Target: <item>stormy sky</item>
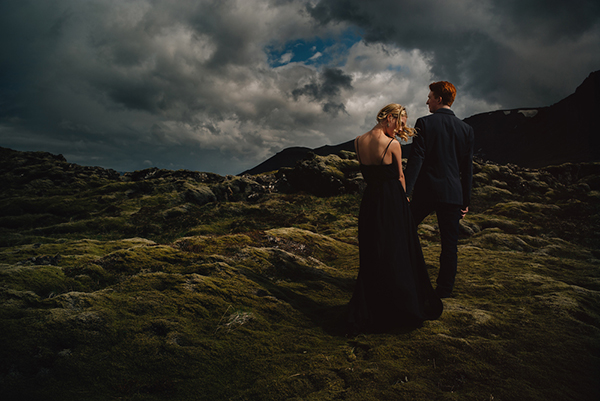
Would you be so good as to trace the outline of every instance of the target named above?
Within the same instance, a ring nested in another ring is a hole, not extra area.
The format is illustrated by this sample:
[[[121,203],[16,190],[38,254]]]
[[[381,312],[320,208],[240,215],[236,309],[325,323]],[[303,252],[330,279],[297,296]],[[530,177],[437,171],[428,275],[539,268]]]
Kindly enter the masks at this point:
[[[295,146],[317,147],[342,143],[372,128],[377,110],[391,102],[401,103],[409,109],[409,125],[428,112],[425,104],[429,82],[449,79],[459,90],[453,109],[460,118],[491,110],[548,106],[568,96],[593,71],[600,69],[600,2],[593,0],[228,0],[3,0],[0,4],[0,146],[20,150],[45,151],[64,155],[69,162],[128,171],[152,167],[236,174],[253,167],[284,148]]]

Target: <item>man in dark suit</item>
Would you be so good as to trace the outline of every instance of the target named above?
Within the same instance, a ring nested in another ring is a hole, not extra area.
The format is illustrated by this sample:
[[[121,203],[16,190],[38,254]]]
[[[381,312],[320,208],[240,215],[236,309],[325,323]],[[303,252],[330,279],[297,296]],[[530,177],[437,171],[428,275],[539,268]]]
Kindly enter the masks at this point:
[[[417,225],[432,212],[436,212],[441,238],[440,270],[438,275],[436,291],[441,298],[451,297],[457,270],[457,249],[460,219],[468,212],[472,185],[472,165],[474,141],[474,133],[473,128],[456,117],[450,108],[456,95],[456,89],[451,83],[444,81],[431,83],[427,103],[431,115],[417,119],[415,126],[417,134],[414,138],[405,173],[407,195],[412,194],[411,208]]]

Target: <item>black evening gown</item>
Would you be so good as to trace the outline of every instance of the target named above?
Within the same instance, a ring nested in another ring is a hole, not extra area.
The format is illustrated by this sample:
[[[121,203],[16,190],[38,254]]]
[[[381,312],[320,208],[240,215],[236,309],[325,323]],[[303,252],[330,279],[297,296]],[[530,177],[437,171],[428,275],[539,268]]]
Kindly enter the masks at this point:
[[[399,178],[398,167],[393,163],[389,165],[361,165],[361,171],[367,184],[360,207],[358,229],[360,260],[360,267],[353,296],[349,304],[349,319],[350,330],[354,332],[379,332],[394,328],[405,327],[421,327],[423,320],[435,320],[441,315],[443,308],[442,302],[432,287],[426,267],[409,203]]]

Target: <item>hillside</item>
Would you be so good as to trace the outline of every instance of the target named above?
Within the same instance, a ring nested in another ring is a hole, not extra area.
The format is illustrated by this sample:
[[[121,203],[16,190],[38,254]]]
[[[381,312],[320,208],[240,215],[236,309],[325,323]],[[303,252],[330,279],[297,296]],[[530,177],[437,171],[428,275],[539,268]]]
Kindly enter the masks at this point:
[[[310,157],[271,174],[224,177],[208,173],[151,169],[120,175],[114,171],[70,164],[61,156],[0,148],[0,391],[3,400],[296,400],[551,400],[596,401],[600,396],[597,380],[600,364],[600,163],[571,163],[538,169],[476,161],[472,211],[462,223],[456,295],[444,301],[444,315],[416,330],[345,337],[343,311],[350,297],[358,267],[357,218],[362,180],[352,153]],[[436,275],[440,236],[433,215],[418,229],[431,276]]]
[[[318,148],[294,147],[285,149],[251,169],[244,171],[239,175],[256,175],[278,170],[287,167],[294,167],[297,162],[305,158],[310,152],[320,156],[326,156],[332,154],[337,154],[342,150],[354,152],[353,140],[341,144],[333,146],[327,145]]]
[[[521,166],[536,168],[570,162],[581,162],[600,161],[600,131],[594,121],[600,107],[600,70],[590,74],[572,95],[551,106],[525,109],[504,110],[476,115],[465,119],[475,130],[475,148],[480,157],[500,163],[513,163]]]

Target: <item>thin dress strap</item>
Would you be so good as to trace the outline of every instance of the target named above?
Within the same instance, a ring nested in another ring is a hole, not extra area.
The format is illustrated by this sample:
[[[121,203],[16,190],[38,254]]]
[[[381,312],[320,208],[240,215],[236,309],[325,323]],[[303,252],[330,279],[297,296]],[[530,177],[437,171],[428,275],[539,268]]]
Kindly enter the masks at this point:
[[[392,138],[390,142],[388,144],[383,154],[380,164],[383,164],[383,161],[387,152],[388,149],[394,139]]]

